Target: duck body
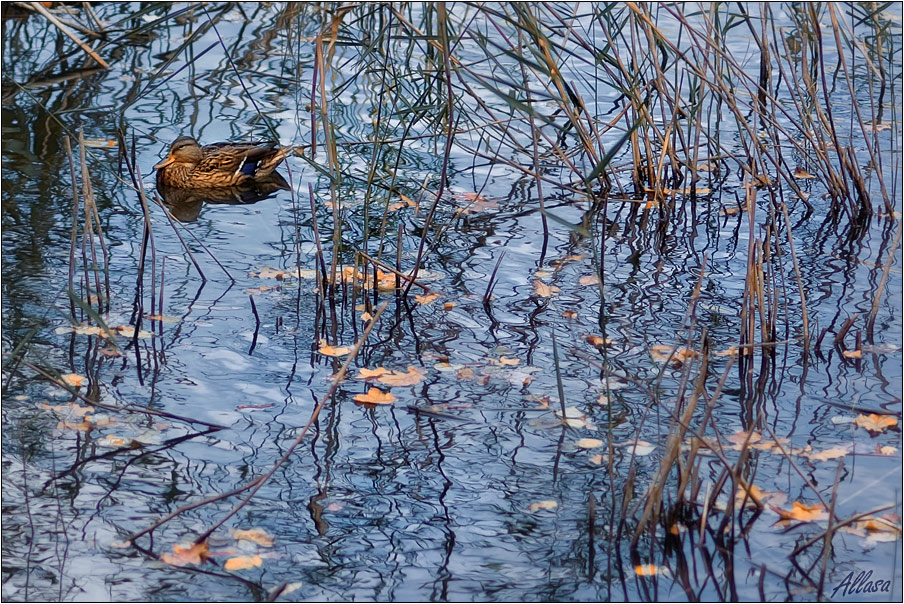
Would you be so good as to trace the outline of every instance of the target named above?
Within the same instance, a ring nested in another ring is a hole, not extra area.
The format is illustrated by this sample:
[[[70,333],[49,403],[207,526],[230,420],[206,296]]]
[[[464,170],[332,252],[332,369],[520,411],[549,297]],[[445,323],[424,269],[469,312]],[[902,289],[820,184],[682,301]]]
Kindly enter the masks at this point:
[[[169,187],[194,189],[199,188],[235,187],[248,184],[268,177],[295,147],[281,147],[277,142],[218,143],[202,146],[193,138],[188,136],[181,136],[172,143],[166,158],[153,167],[157,172],[157,182]]]

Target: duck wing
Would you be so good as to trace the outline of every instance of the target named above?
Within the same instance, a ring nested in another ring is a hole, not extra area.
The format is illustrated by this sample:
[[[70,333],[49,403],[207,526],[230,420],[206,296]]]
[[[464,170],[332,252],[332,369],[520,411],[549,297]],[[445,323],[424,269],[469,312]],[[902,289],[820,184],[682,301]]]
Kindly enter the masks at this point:
[[[278,144],[271,141],[266,142],[244,143],[215,143],[202,147],[203,157],[195,168],[195,173],[224,173],[237,174],[242,173],[248,176],[253,176],[261,162],[279,148]]]

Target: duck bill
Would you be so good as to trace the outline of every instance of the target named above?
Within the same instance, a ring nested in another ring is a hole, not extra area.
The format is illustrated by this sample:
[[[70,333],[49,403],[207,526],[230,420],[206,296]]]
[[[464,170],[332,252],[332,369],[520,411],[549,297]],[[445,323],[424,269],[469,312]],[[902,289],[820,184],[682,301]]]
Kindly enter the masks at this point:
[[[154,170],[158,170],[167,166],[174,162],[175,158],[171,155],[164,160],[153,167]]]

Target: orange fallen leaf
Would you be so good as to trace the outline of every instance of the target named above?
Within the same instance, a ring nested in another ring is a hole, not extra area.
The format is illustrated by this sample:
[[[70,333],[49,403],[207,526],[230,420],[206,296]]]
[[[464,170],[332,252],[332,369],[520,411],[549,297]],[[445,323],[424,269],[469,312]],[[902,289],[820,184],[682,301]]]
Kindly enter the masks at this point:
[[[431,303],[439,297],[439,293],[434,292],[432,293],[427,293],[423,294],[415,295],[415,299],[419,305],[427,305]]]
[[[801,166],[797,166],[794,171],[793,176],[797,179],[813,179],[816,177],[809,173],[805,168]]]
[[[224,570],[234,571],[243,570],[261,566],[262,562],[260,555],[255,555],[253,556],[243,556],[231,558],[225,561],[224,566]]]
[[[365,380],[377,378],[386,374],[389,373],[389,370],[383,367],[379,367],[375,369],[360,368],[357,375],[355,375],[354,379],[361,379]]]
[[[416,384],[420,382],[425,378],[424,374],[415,367],[409,365],[407,372],[395,370],[377,377],[377,381],[384,385],[393,386],[407,386]]]
[[[77,374],[66,374],[61,376],[61,380],[68,385],[76,388],[81,386],[86,378]]]
[[[600,283],[599,277],[596,275],[589,275],[579,278],[579,284],[583,286],[587,286],[596,285]]]
[[[326,339],[321,339],[319,342],[318,352],[326,356],[331,356],[335,357],[340,356],[344,356],[350,353],[351,349],[347,347],[335,347],[328,345]]]
[[[471,368],[467,367],[462,367],[464,368],[459,369],[457,373],[457,377],[459,380],[466,379],[471,379],[475,377],[475,372]]]
[[[558,504],[555,500],[544,500],[537,502],[533,503],[528,506],[529,511],[545,510],[557,508]]]
[[[448,311],[454,308],[457,304],[454,302],[445,302],[443,306],[444,310]]]
[[[820,503],[811,504],[807,504],[796,501],[793,501],[791,510],[784,510],[773,506],[772,509],[780,516],[781,520],[792,520],[804,522],[810,522],[828,520],[828,513],[824,505]]]
[[[84,139],[83,142],[84,146],[88,148],[106,148],[113,147],[117,145],[117,141],[114,139]]]
[[[174,566],[185,566],[191,564],[199,564],[206,561],[208,557],[208,545],[205,541],[199,544],[193,544],[188,547],[184,547],[177,545],[173,546],[174,554],[165,553],[160,556],[161,561]]]
[[[516,358],[509,358],[504,356],[500,356],[499,360],[495,359],[487,359],[491,365],[502,366],[516,366],[520,364],[520,359]]]
[[[853,358],[858,359],[862,358],[862,350],[858,349],[856,350],[846,350],[842,351],[842,355],[847,358]]]
[[[353,400],[360,403],[383,404],[392,404],[397,398],[389,392],[385,393],[377,388],[370,388],[366,394],[359,394],[354,397]]]
[[[603,441],[599,439],[589,438],[583,438],[575,442],[575,446],[582,448],[596,448],[604,445]]]
[[[557,296],[560,289],[556,286],[551,286],[546,284],[539,280],[535,280],[533,283],[534,290],[537,295],[541,297],[552,297]]]
[[[882,433],[889,427],[898,425],[898,419],[894,417],[875,414],[860,414],[854,421],[855,424],[873,433]]]
[[[727,356],[735,356],[739,353],[739,349],[736,345],[732,345],[726,350],[713,353],[715,357],[716,356],[722,357]]]
[[[601,348],[605,346],[610,346],[613,344],[613,340],[610,338],[603,338],[602,336],[589,334],[584,334],[583,337],[588,343],[598,348]]]
[[[636,565],[634,569],[636,576],[645,576],[668,575],[669,573],[668,568],[646,563],[645,565]]]
[[[567,310],[562,313],[563,318],[570,319],[575,319],[578,317],[578,313],[576,311],[572,310]]]
[[[112,448],[121,447],[125,447],[134,442],[130,439],[118,436],[110,435],[106,435],[97,441],[98,445]],[[138,447],[141,445],[136,443]]]
[[[835,459],[846,456],[849,452],[843,447],[835,447],[819,452],[806,453],[804,456],[811,460],[820,461],[826,461]]]
[[[251,541],[265,547],[272,547],[274,543],[273,537],[266,531],[263,529],[257,528],[244,530],[240,529],[230,531],[233,538],[237,540],[242,540]]]
[[[669,362],[674,365],[681,365],[695,358],[700,355],[696,351],[689,349],[675,349],[673,354],[670,355],[674,347],[667,345],[653,345],[650,349],[651,356],[655,362]]]

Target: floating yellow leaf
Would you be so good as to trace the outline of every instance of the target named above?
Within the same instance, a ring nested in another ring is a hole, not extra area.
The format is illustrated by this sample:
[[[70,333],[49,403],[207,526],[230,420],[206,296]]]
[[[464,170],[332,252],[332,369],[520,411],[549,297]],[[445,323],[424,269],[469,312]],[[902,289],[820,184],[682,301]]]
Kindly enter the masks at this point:
[[[231,558],[225,561],[224,566],[224,570],[234,571],[243,570],[261,566],[262,562],[260,555],[255,555],[253,556],[243,556]]]
[[[889,427],[896,426],[898,422],[897,418],[890,416],[884,416],[876,414],[871,414],[867,415],[861,414],[854,420],[855,424],[873,433],[882,433]]]
[[[77,374],[66,374],[61,376],[61,380],[68,385],[76,388],[81,386],[86,378]]]
[[[394,370],[377,378],[377,381],[384,385],[393,386],[407,386],[416,384],[422,381],[425,377],[423,373],[415,367],[409,366],[406,372]]]
[[[651,576],[662,575],[666,576],[670,574],[667,568],[651,564],[647,564],[643,565],[636,565],[634,569],[636,576]]]
[[[233,538],[237,540],[242,540],[251,541],[265,547],[272,547],[274,543],[273,537],[266,530],[257,528],[258,529],[236,530],[231,530],[230,532]]]
[[[106,435],[97,441],[97,445],[114,448],[117,447],[124,447],[128,446],[133,442],[131,439],[112,435]]]
[[[324,355],[333,357],[344,356],[350,353],[351,349],[347,347],[335,347],[328,345],[326,339],[321,339],[319,342],[318,352]]]
[[[360,315],[360,320],[364,322],[369,322],[373,317],[370,312],[365,312]]]
[[[516,366],[520,364],[520,359],[516,358],[510,358],[503,356],[498,359],[489,359],[489,363],[492,365],[501,366]]]
[[[849,453],[848,450],[842,447],[835,447],[819,452],[814,452],[805,454],[806,457],[812,460],[819,461],[826,461],[835,459],[846,456]]]
[[[597,335],[588,334],[584,334],[583,337],[586,341],[597,348],[601,348],[605,346],[610,346],[613,344],[613,340],[610,338],[605,338],[601,336]]]
[[[858,349],[856,350],[846,350],[842,351],[842,355],[847,358],[851,358],[858,359],[862,358],[862,350]]]
[[[699,356],[698,352],[688,349],[675,349],[672,355],[673,347],[668,345],[654,345],[650,347],[650,354],[654,361],[661,363],[669,362],[674,365],[681,365]]]
[[[360,368],[357,374],[354,379],[361,379],[365,380],[377,378],[386,374],[390,372],[387,368],[379,367],[375,369]]]
[[[726,350],[713,353],[715,357],[716,356],[722,357],[727,356],[735,356],[738,354],[739,350],[737,346],[732,345]]]
[[[431,303],[439,297],[439,293],[434,292],[432,293],[427,293],[423,294],[415,295],[415,299],[419,305],[427,305]]]
[[[451,302],[445,302],[443,306],[444,310],[448,311],[454,308],[457,304],[454,302],[449,301]]]
[[[176,566],[183,566],[191,564],[199,564],[207,560],[208,556],[208,546],[206,542],[198,544],[194,544],[188,547],[184,547],[177,545],[173,546],[174,554],[165,553],[161,555],[160,559],[165,563]]]
[[[359,394],[354,397],[353,400],[360,403],[381,404],[392,404],[397,398],[389,392],[385,393],[377,388],[370,388],[366,394]]]
[[[135,328],[132,326],[118,326],[113,328],[115,331],[124,337],[131,338],[135,336]],[[152,337],[154,335],[152,333],[144,330],[138,330],[138,337],[143,339]]]
[[[586,449],[593,448],[597,448],[603,445],[603,441],[599,439],[589,438],[583,438],[575,442],[575,446]]]
[[[541,297],[550,297],[557,296],[560,289],[556,286],[551,286],[546,284],[539,280],[535,280],[533,283],[534,290],[537,295]]]
[[[545,500],[536,502],[529,505],[528,508],[531,511],[544,510],[553,509],[557,507],[558,503],[554,500]]]
[[[771,507],[780,517],[781,519],[787,521],[792,520],[804,522],[822,521],[828,519],[828,513],[824,505],[820,503],[811,504],[807,504],[796,501],[793,501],[791,510],[783,510],[777,507]]]

